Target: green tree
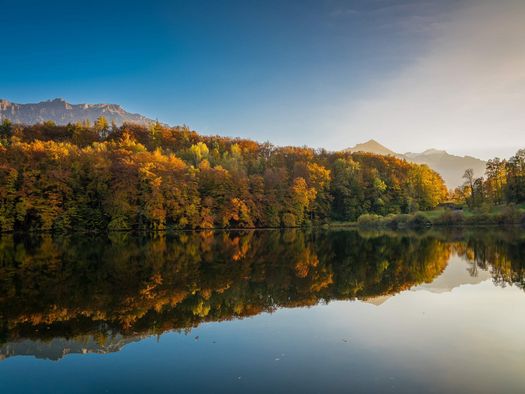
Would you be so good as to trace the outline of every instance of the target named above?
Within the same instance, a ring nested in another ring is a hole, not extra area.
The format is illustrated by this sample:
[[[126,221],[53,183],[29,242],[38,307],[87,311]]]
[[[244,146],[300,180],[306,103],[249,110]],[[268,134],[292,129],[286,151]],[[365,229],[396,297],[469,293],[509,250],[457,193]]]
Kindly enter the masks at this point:
[[[2,139],[6,139],[11,137],[12,135],[12,123],[9,119],[5,118],[0,125],[0,138]]]

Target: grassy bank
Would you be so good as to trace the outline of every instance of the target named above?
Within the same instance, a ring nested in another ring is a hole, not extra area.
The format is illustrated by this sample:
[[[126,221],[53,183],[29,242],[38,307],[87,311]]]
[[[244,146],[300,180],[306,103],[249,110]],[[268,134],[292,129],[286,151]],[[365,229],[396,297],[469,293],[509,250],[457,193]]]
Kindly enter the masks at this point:
[[[363,228],[389,228],[393,229],[414,228],[422,228],[436,226],[458,226],[481,225],[521,225],[525,226],[525,205],[515,205],[488,207],[473,209],[456,210],[441,208],[430,211],[423,211],[410,214],[396,214],[385,216],[367,214],[360,216],[357,222],[352,225]]]

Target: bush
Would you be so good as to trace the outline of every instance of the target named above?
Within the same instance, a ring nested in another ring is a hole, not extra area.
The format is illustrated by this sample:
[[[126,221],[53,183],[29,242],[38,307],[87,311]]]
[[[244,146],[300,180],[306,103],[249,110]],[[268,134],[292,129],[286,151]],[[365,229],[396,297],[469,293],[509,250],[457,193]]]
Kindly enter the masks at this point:
[[[488,213],[484,212],[480,212],[472,216],[465,218],[465,223],[471,225],[488,225],[497,223],[497,218],[496,216],[492,216]]]
[[[291,213],[284,213],[282,217],[282,223],[283,227],[288,227],[286,228],[293,227],[297,227],[297,221],[295,215]]]
[[[399,215],[394,215],[388,219],[388,221],[387,225],[392,228],[395,229],[399,229],[406,228],[410,220],[411,215],[405,214],[397,214]]]
[[[383,219],[381,216],[373,214],[363,214],[358,218],[357,222],[360,227],[379,227],[383,225]]]
[[[444,214],[439,217],[435,219],[434,223],[438,225],[461,225],[465,222],[465,218],[462,212],[454,211],[446,211]]]
[[[500,216],[500,220],[502,224],[519,224],[522,218],[520,212],[514,204],[512,204],[505,207],[505,208]]]
[[[410,227],[417,228],[423,228],[430,227],[432,224],[430,220],[424,215],[421,213],[417,213],[410,219],[409,223],[408,223]]]

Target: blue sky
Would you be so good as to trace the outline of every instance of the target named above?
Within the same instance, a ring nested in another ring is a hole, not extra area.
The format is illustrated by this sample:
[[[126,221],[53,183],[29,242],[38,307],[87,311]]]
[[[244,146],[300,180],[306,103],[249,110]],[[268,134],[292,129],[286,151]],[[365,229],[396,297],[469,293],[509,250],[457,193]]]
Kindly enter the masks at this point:
[[[503,42],[509,42],[507,35],[520,38],[523,6],[517,1],[509,0],[496,9],[487,1],[436,0],[300,1],[91,1],[87,2],[0,0],[0,22],[3,32],[2,48],[0,52],[0,97],[16,102],[33,102],[60,96],[73,103],[117,103],[132,111],[172,124],[185,124],[204,133],[247,137],[282,145],[289,144],[340,149],[374,137],[397,151],[421,150],[432,147],[483,155],[490,149],[507,154],[519,145],[519,131],[523,119],[517,109],[505,131],[509,136],[504,142],[491,139],[484,109],[467,107],[461,114],[443,91],[445,86],[451,97],[471,98],[474,104],[480,100],[472,89],[494,74],[490,68],[483,73],[460,66],[479,63],[477,54],[487,51],[479,42],[483,33],[473,21],[486,22],[501,10],[497,28]],[[508,51],[519,59],[501,50],[501,41],[495,40],[487,49],[500,52],[501,64],[513,64],[511,75],[520,67],[522,43],[517,40]],[[488,93],[492,99],[507,85],[506,100],[523,76],[519,74],[511,81],[496,80]],[[473,133],[458,141],[458,134],[467,129],[488,135],[469,147]],[[472,84],[457,91],[456,70],[468,79],[476,76]],[[508,106],[502,104],[490,125],[496,125]],[[516,109],[525,103],[520,93],[514,93]],[[469,122],[477,110],[480,124]],[[455,114],[447,123],[445,115],[451,111]],[[500,69],[501,76],[510,74],[508,69]],[[507,24],[516,29],[507,32]]]

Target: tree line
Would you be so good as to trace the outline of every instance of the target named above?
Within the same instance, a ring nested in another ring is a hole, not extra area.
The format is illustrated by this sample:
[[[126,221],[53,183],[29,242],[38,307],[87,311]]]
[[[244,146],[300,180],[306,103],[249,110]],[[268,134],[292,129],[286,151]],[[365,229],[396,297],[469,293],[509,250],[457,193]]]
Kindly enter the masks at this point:
[[[4,120],[0,128],[0,231],[139,230],[275,227],[293,227],[336,220],[353,221],[366,212],[383,215],[432,209],[447,198],[447,190],[441,177],[425,165],[416,165],[396,158],[363,153],[330,152],[302,147],[279,147],[244,139],[200,135],[184,126],[170,128],[157,123],[147,127],[133,124],[111,125],[102,117],[93,124],[81,123],[59,126],[49,122],[32,126],[14,125]]]
[[[484,205],[498,205],[521,204],[525,203],[525,149],[521,149],[513,156],[507,160],[505,159],[495,158],[487,162],[486,169],[484,177],[475,177],[472,169],[467,169],[464,175],[465,182],[463,186],[456,191],[459,197],[465,201],[469,207],[474,208],[481,207]]]

